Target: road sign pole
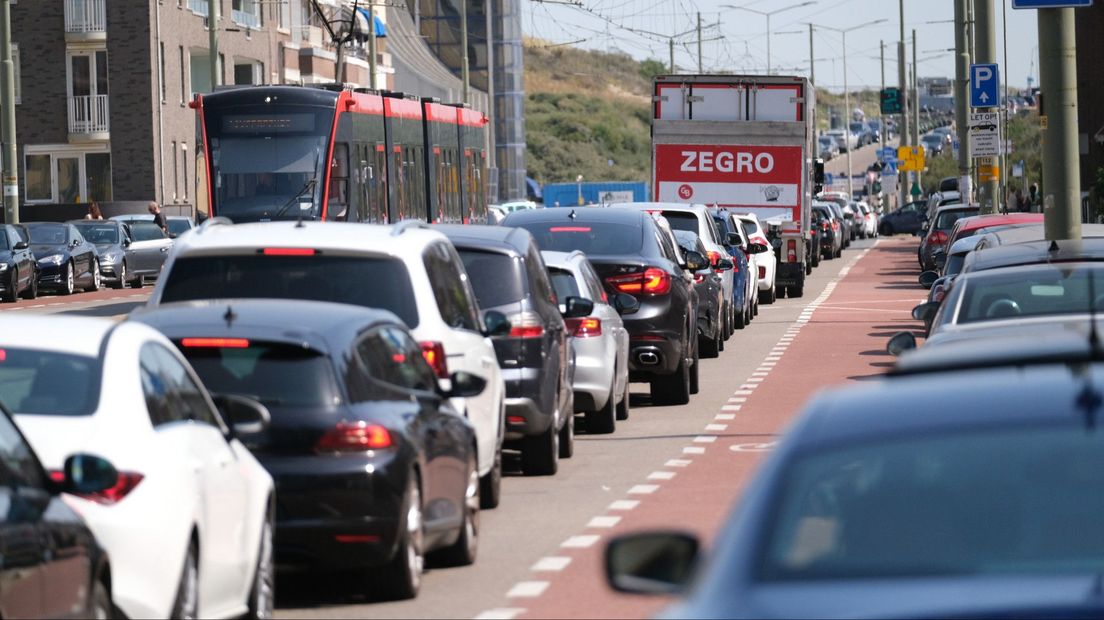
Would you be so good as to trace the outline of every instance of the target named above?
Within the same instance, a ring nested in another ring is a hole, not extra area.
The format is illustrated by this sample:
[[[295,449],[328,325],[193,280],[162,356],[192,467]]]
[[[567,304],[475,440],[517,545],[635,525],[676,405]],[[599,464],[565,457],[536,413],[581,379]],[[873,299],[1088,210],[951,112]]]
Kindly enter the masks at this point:
[[[977,59],[977,63],[995,63],[997,54],[995,24],[995,9],[993,0],[974,0],[975,18],[975,28]],[[990,175],[990,180],[979,182],[980,213],[985,214],[998,212],[1000,203],[999,190],[1000,192],[999,175]],[[980,159],[978,163],[988,167],[991,173],[1000,161],[998,157],[988,157]],[[984,109],[989,112],[999,112],[999,78],[994,78],[996,82],[996,96],[993,102],[996,106]]]
[[[899,0],[899,22],[898,61],[898,85],[901,103],[901,123],[899,128],[899,146],[906,146],[910,144],[909,126],[910,122],[907,92],[905,38],[905,19],[904,0]],[[909,178],[910,174],[906,172],[899,177],[901,181],[900,202],[902,206],[908,202]]]
[[[956,72],[954,87],[956,128],[959,144],[958,164],[959,178],[959,189],[965,203],[972,201],[971,163],[968,122],[968,103],[969,71],[971,56],[968,47],[968,39],[967,32],[971,25],[967,23],[968,0],[955,0],[954,9],[955,33],[955,46],[957,54]]]
[[[1080,170],[1078,138],[1076,62],[1074,18],[1074,8],[1057,8],[1053,9],[1038,9],[1038,24],[1040,69],[1040,86],[1046,98],[1046,116],[1048,120],[1042,132],[1043,151],[1042,164],[1043,182],[1042,186],[1045,235],[1048,240],[1082,238],[1079,184]]]

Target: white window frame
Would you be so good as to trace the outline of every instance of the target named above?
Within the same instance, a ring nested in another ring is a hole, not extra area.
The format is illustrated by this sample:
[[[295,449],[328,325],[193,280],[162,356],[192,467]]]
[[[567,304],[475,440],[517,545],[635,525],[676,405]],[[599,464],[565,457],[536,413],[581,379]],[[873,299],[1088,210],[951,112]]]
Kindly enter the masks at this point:
[[[111,154],[110,144],[93,144],[76,146],[65,144],[46,145],[28,145],[24,147],[22,170],[25,180],[27,176],[27,157],[32,156],[50,155],[50,175],[51,195],[50,199],[30,199],[27,195],[26,185],[24,182],[24,203],[29,205],[58,204],[59,193],[57,169],[57,160],[67,158],[78,158],[79,192],[81,199],[87,202],[88,192],[88,179],[86,165],[86,154]],[[114,189],[113,184],[114,174],[112,174],[111,183],[112,195],[114,195]],[[112,161],[112,173],[116,162]]]
[[[66,83],[67,97],[73,97],[73,74],[72,61],[74,57],[81,56],[85,56],[89,58],[89,66],[91,70],[89,77],[90,95],[94,96],[101,95],[108,95],[110,92],[110,75],[108,70],[107,80],[108,82],[108,93],[98,93],[97,88],[100,68],[97,61],[97,57],[98,53],[103,52],[107,57],[108,66],[110,66],[110,56],[105,46],[86,49],[72,49],[66,51]]]

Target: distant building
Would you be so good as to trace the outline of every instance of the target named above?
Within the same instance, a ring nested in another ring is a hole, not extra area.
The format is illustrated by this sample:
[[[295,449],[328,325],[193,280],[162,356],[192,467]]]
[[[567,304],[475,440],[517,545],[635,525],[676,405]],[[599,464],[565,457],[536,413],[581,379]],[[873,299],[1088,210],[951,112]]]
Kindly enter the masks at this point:
[[[1098,170],[1104,168],[1104,104],[1104,65],[1100,61],[1104,56],[1104,37],[1100,37],[1104,29],[1104,5],[1098,2],[1087,8],[1076,9],[1075,16],[1077,68],[1078,112],[1081,187],[1085,192],[1095,184]]]

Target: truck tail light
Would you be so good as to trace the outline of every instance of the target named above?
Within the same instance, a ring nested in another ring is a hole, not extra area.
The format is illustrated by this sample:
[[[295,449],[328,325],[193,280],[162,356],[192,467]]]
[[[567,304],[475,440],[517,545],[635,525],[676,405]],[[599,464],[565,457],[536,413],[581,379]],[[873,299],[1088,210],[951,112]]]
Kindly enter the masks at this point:
[[[426,341],[420,343],[423,357],[425,360],[435,372],[438,378],[444,379],[449,377],[447,361],[442,342]]]
[[[599,336],[602,334],[601,321],[599,318],[590,317],[580,318],[566,319],[565,323],[574,338],[583,338]]]
[[[796,240],[792,239],[787,241],[787,261],[792,263],[797,262],[797,247]]]

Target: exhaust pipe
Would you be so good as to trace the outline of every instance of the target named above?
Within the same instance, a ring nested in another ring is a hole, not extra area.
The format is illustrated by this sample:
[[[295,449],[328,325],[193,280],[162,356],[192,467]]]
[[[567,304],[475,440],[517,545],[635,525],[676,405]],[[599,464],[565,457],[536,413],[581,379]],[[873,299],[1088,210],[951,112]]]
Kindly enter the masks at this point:
[[[649,351],[638,353],[637,358],[638,362],[643,365],[655,365],[659,363],[659,358],[657,354]]]

